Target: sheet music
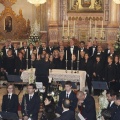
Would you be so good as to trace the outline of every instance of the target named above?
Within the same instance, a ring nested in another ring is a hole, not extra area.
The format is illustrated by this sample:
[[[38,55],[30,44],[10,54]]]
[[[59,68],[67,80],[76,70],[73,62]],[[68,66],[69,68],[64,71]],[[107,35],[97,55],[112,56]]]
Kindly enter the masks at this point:
[[[80,120],[85,120],[85,119],[79,112],[78,114],[78,118],[79,116]]]

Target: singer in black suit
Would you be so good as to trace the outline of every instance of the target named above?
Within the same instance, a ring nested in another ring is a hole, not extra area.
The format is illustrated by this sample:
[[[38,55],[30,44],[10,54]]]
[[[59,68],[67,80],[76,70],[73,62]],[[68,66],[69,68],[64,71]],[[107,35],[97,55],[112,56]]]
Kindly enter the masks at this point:
[[[74,45],[74,42],[71,38],[70,43],[70,45],[67,49],[68,60],[71,60],[71,55],[74,54],[78,54],[78,47]]]
[[[33,120],[38,120],[38,115],[40,107],[40,96],[39,98],[38,94],[35,94],[35,90],[36,88],[34,84],[29,84],[27,88],[28,90],[28,94],[24,95],[22,101],[21,108],[22,106],[22,111],[23,119],[26,119],[31,118]]]
[[[62,91],[59,96],[59,102],[58,103],[59,108],[61,108],[61,110],[62,110],[62,103],[64,99],[68,98],[70,100],[71,103],[71,105],[70,105],[70,110],[75,111],[76,107],[77,107],[77,99],[75,93],[72,91],[72,86],[70,81],[68,81],[65,83],[65,91]],[[60,111],[59,111],[60,112]],[[61,112],[62,112],[62,111]]]
[[[85,92],[80,91],[77,93],[78,103],[78,109],[81,109],[81,113],[83,117],[87,120],[96,120],[96,114],[95,101],[93,97],[88,94],[83,93]]]
[[[2,111],[5,112],[9,112],[16,113],[18,116],[18,103],[19,105],[18,99],[18,95],[17,95],[13,93],[14,89],[14,86],[11,84],[10,83],[7,87],[8,94],[7,94],[3,96],[2,105]]]

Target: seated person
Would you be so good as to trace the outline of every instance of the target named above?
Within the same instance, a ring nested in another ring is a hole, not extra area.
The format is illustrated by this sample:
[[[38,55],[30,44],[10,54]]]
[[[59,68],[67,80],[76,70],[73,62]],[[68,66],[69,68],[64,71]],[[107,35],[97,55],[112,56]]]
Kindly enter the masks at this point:
[[[2,105],[2,111],[5,112],[9,112],[16,113],[18,116],[18,106],[19,104],[18,99],[18,95],[14,94],[14,86],[11,84],[10,83],[7,87],[7,94],[3,96]]]
[[[55,111],[55,105],[54,100],[52,96],[47,96],[44,102],[45,106],[44,107],[44,111],[42,115],[41,120],[52,120],[56,118]]]
[[[70,100],[66,98],[66,99],[63,100],[62,105],[63,111],[60,117],[55,119],[56,120],[75,120],[75,116],[74,111],[72,111],[69,109],[71,104],[70,105]]]
[[[120,120],[120,94],[119,92],[116,96],[115,104],[118,106],[116,111],[115,112],[115,113],[111,119],[112,120]]]
[[[109,110],[105,109],[103,109],[101,113],[102,119],[103,120],[111,120],[111,112]]]
[[[70,110],[75,111],[75,110],[77,106],[77,99],[75,94],[72,90],[72,86],[70,81],[67,81],[65,84],[65,91],[62,91],[59,96],[58,108],[56,112],[60,114],[62,113],[62,103],[64,99],[68,98],[70,101],[70,105],[71,103],[70,108]]]
[[[21,107],[22,111],[21,109],[22,112],[23,120],[30,120],[28,119],[32,120],[30,119],[34,120],[37,120],[38,119],[38,115],[40,107],[40,96],[37,95],[39,94],[35,94],[35,92],[36,86],[34,84],[30,84],[27,86],[28,94],[25,94],[23,97]]]
[[[116,96],[116,92],[112,91],[114,90],[109,90],[109,92],[108,90],[106,94],[107,98],[107,99],[109,103],[107,109],[111,111],[111,117],[114,115],[117,109],[117,105],[115,104]]]
[[[96,112],[95,105],[95,101],[93,97],[89,95],[84,93],[85,92],[80,91],[79,90],[77,94],[78,102],[78,108],[80,111],[82,116],[87,120],[96,120]]]

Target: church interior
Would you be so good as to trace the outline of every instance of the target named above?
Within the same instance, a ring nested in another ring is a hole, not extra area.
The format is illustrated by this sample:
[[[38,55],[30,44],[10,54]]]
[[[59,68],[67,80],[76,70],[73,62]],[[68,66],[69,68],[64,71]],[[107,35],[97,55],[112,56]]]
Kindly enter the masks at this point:
[[[0,0],[0,112],[0,119],[11,120],[120,120],[120,53],[120,0]],[[47,105],[52,103],[53,98],[56,105],[53,111],[52,106]],[[16,101],[18,101],[17,112],[13,110]],[[11,119],[7,117],[8,115],[13,116]],[[13,91],[9,90],[13,88]],[[13,97],[9,98],[9,95]],[[67,104],[70,104],[68,108]],[[69,117],[70,113],[72,117]],[[49,109],[52,110],[50,113]],[[32,94],[32,98],[30,98]]]

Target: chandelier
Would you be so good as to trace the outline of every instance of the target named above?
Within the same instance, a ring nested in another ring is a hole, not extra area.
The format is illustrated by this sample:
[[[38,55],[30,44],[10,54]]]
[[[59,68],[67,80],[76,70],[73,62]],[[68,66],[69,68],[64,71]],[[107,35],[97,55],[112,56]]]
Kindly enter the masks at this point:
[[[45,0],[27,0],[28,2],[35,5],[36,6],[40,6],[38,5],[43,4],[47,1]]]
[[[120,4],[120,0],[113,0],[116,4]]]

